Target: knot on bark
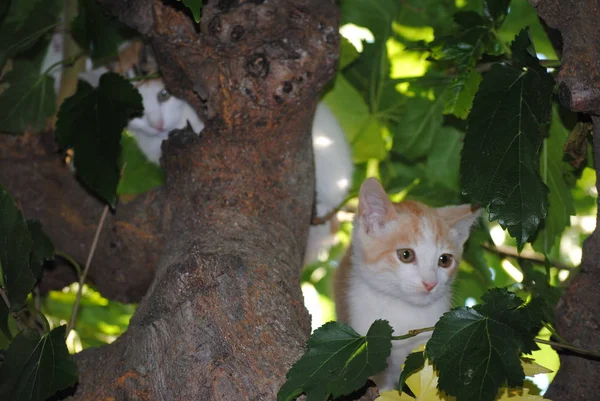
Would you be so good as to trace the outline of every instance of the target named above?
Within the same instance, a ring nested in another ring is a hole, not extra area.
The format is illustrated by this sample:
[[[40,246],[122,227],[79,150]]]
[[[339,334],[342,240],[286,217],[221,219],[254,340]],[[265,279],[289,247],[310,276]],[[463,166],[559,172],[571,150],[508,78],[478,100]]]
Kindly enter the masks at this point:
[[[258,78],[264,78],[268,75],[269,71],[269,61],[264,53],[255,53],[250,57],[246,63],[245,68],[249,75]]]

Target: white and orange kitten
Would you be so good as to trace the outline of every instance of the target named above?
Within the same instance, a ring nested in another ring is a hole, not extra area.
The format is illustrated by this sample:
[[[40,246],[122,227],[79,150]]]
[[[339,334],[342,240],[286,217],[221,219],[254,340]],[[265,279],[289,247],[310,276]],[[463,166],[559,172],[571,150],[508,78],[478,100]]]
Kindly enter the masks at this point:
[[[468,237],[471,227],[479,215],[479,211],[473,212],[470,204],[437,208],[432,208],[418,202],[408,201],[392,204],[379,181],[371,177],[361,185],[358,212],[355,218],[351,246],[335,277],[335,296],[338,319],[347,323],[364,336],[373,322],[378,319],[388,320],[396,335],[406,334],[409,330],[434,326],[443,313],[447,312],[451,305],[451,284],[459,266],[464,244]],[[386,370],[372,378],[378,386],[380,391],[393,389],[397,386],[402,364],[409,353],[430,338],[431,333],[422,333],[415,337],[400,341],[394,341]]]

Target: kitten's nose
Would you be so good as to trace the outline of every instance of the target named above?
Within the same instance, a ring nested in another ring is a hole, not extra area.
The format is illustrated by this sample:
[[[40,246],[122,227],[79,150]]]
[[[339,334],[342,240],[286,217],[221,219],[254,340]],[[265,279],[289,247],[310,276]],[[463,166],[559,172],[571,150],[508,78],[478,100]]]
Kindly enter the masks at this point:
[[[163,131],[164,127],[164,122],[161,118],[161,120],[159,120],[156,128],[160,131]]]
[[[430,292],[437,284],[437,282],[423,282],[423,284],[427,291]]]

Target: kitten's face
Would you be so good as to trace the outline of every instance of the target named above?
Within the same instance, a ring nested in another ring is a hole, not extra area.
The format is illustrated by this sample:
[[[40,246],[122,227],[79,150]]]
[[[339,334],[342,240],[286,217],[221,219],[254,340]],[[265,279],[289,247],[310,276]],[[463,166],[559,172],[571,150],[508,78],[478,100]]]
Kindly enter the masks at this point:
[[[131,125],[146,135],[151,136],[159,136],[165,139],[170,131],[179,127],[177,126],[181,120],[185,104],[181,99],[171,96],[165,88],[162,80],[157,79],[142,82],[138,88],[143,100],[144,112],[143,116],[130,121]]]
[[[356,273],[378,291],[415,305],[428,305],[450,294],[452,280],[456,274],[461,257],[464,243],[468,237],[470,228],[478,214],[472,213],[470,205],[454,206],[436,209],[417,202],[406,201],[396,204],[392,204],[377,180],[368,179],[361,188],[359,210],[353,240],[353,255],[355,259]]]

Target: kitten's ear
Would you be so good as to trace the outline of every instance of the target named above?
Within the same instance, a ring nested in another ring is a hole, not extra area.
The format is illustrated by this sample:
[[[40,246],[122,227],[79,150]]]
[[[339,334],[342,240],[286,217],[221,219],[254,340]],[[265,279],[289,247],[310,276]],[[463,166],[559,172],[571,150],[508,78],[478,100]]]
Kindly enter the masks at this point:
[[[367,234],[372,234],[376,233],[383,227],[386,222],[391,220],[396,217],[396,213],[394,207],[386,193],[377,179],[373,178],[368,178],[361,186],[359,196],[359,202],[358,211],[360,220],[360,224]]]
[[[481,213],[481,207],[473,207],[469,204],[463,204],[465,205],[453,206],[449,206],[436,209],[438,214],[450,225],[453,238],[457,245],[463,246],[469,236],[471,228]]]

